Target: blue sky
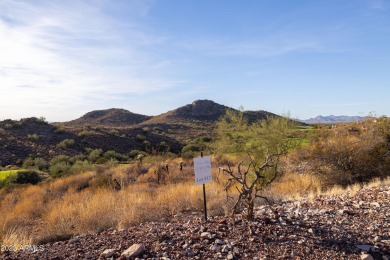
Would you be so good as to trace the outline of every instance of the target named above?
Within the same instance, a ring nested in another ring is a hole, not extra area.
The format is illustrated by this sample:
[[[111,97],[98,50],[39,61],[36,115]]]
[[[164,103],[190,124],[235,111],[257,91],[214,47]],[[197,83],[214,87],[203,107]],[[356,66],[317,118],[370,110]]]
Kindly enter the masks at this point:
[[[74,119],[92,110],[112,108],[123,108],[139,114],[157,115],[187,104],[198,99],[208,99],[235,108],[242,106],[248,110],[265,110],[304,119],[320,115],[366,115],[370,113],[390,116],[390,0],[328,0],[324,1],[300,0],[248,0],[244,1],[222,0],[93,0],[0,0],[0,119],[16,119],[33,116],[44,116],[50,121],[65,121]]]

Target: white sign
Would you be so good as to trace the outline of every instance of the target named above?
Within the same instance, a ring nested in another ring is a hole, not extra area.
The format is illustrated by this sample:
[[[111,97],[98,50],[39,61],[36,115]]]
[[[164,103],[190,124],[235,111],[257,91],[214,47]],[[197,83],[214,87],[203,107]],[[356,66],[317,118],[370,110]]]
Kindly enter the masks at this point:
[[[212,181],[211,168],[211,160],[210,156],[206,156],[202,157],[194,158],[194,164],[195,180],[195,184],[198,185],[208,183]]]

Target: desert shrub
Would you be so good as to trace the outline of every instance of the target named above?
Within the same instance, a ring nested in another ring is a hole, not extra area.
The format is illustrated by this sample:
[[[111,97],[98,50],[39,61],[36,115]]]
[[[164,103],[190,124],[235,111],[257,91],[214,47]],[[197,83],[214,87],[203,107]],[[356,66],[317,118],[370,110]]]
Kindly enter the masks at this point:
[[[113,129],[107,132],[111,135],[114,135],[115,136],[119,134],[120,133],[116,130]]]
[[[199,152],[201,149],[198,145],[194,144],[190,144],[185,146],[182,148],[182,153],[191,152]]]
[[[50,160],[50,164],[53,165],[61,162],[68,163],[70,162],[71,157],[66,155],[60,155],[56,156]]]
[[[35,142],[39,140],[39,136],[36,134],[28,134],[27,137],[28,140]]]
[[[102,155],[109,160],[112,159],[114,159],[118,161],[124,161],[128,160],[128,157],[126,156],[111,150],[106,152]]]
[[[163,131],[163,129],[159,127],[155,127],[154,126],[153,131],[157,133],[162,133]]]
[[[64,140],[57,144],[57,148],[60,149],[65,149],[71,147],[73,144],[74,146],[75,141],[72,139],[64,139]]]
[[[4,128],[7,129],[12,129],[13,125],[9,123],[8,123],[6,124],[5,124]]]
[[[98,164],[104,164],[108,162],[110,160],[107,158],[103,157],[99,157],[96,161],[95,163]]]
[[[146,137],[144,135],[138,134],[136,136],[137,141],[142,142],[146,140]]]
[[[191,158],[198,154],[201,151],[210,151],[211,149],[210,150],[211,143],[210,143],[212,139],[209,137],[201,137],[196,139],[190,140],[187,141],[187,145],[184,146],[181,151],[183,157],[184,156],[186,158]]]
[[[113,186],[113,184],[112,177],[104,172],[100,172],[102,173],[98,173],[94,178],[90,180],[89,185],[92,188],[109,188]]]
[[[226,187],[234,182],[238,187],[239,196],[232,212],[232,215],[241,203],[247,210],[247,218],[253,220],[255,200],[258,198],[268,199],[261,193],[281,174],[280,167],[280,158],[285,155],[296,145],[293,138],[289,138],[291,133],[291,129],[295,126],[291,120],[281,117],[271,117],[257,122],[249,123],[242,111],[238,111],[228,110],[225,115],[217,122],[217,137],[214,146],[216,153],[222,155],[229,154],[233,154],[241,160],[236,169],[229,166],[223,171],[230,176],[230,180]],[[230,190],[226,189],[227,193]]]
[[[71,165],[67,163],[63,162],[61,162],[50,166],[49,169],[49,174],[53,177],[60,177],[65,175],[69,173],[71,169]]]
[[[65,129],[61,128],[58,127],[54,132],[56,134],[62,134],[66,132]]]
[[[78,137],[83,138],[88,137],[92,135],[93,135],[93,131],[85,130],[82,131],[77,134]]]
[[[163,152],[168,152],[170,147],[169,146],[165,141],[164,141],[160,142],[160,143],[158,147],[158,151]]]
[[[41,178],[39,174],[39,173],[33,170],[22,170],[20,171],[19,171],[15,174],[11,175],[5,180],[5,184],[3,185],[16,184],[37,184],[40,180],[41,182]]]
[[[129,157],[133,159],[137,157],[139,153],[140,154],[144,153],[145,152],[135,149],[133,150],[131,150],[128,154]]]
[[[87,123],[83,125],[83,129],[84,131],[88,131],[91,130],[92,127],[90,126],[92,125]]]
[[[22,167],[25,168],[33,168],[44,171],[45,170],[47,170],[49,166],[49,163],[45,160],[42,158],[32,158],[30,157],[25,160],[24,161]]]
[[[94,167],[86,160],[77,160],[71,167],[70,172],[75,173],[80,173],[92,170]]]
[[[96,149],[94,150],[87,150],[89,151],[88,160],[89,161],[93,163],[97,161],[101,156],[103,154],[103,150],[101,149]]]
[[[145,151],[149,151],[151,148],[151,142],[147,140],[143,141],[143,143]]]
[[[79,155],[76,155],[72,157],[69,158],[69,163],[73,164],[77,162],[78,161],[82,161],[86,159],[86,156],[82,154],[77,154]]]
[[[65,175],[70,172],[71,168],[71,166],[69,163],[63,162],[59,162],[55,164],[52,164],[49,168],[49,174],[53,177],[60,177]]]
[[[294,162],[298,165],[306,164],[306,170],[312,172],[319,174],[330,184],[339,184],[346,185],[356,182],[367,181],[372,178],[384,176],[390,171],[390,160],[388,156],[384,156],[389,150],[389,143],[386,139],[386,132],[379,126],[384,126],[371,121],[367,121],[363,123],[350,124],[345,126],[339,126],[334,129],[323,131],[318,131],[318,136],[308,145],[295,154]]]
[[[199,141],[204,143],[208,143],[212,141],[213,140],[209,137],[203,137],[199,138]]]

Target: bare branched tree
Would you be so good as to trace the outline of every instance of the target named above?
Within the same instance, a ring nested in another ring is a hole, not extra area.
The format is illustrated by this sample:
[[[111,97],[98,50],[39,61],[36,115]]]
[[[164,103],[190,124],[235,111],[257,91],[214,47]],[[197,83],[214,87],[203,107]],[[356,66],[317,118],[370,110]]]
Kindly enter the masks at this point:
[[[230,176],[225,186],[227,194],[233,186],[238,192],[238,197],[232,210],[232,217],[242,206],[246,211],[246,216],[250,221],[254,216],[254,210],[255,200],[259,198],[263,199],[270,203],[269,199],[263,195],[264,188],[271,184],[277,177],[280,172],[278,168],[281,156],[285,155],[294,145],[294,138],[291,137],[291,130],[293,126],[293,122],[287,118],[279,117],[269,118],[250,124],[246,120],[242,111],[237,112],[230,110],[226,114],[218,123],[217,133],[218,137],[215,143],[216,152],[220,155],[223,154],[229,154],[239,158],[244,159],[238,164],[236,168],[230,165],[225,166],[222,171]]]

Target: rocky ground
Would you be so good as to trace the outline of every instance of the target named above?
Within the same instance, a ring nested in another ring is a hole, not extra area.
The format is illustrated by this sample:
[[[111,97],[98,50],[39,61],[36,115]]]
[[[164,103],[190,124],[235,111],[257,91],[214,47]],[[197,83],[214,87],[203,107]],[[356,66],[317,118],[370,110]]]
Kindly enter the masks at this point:
[[[199,214],[183,215],[175,216],[170,223],[146,223],[124,230],[110,229],[98,234],[77,236],[67,241],[63,241],[37,246],[31,246],[18,251],[4,250],[0,255],[0,259],[148,259],[384,259],[390,259],[390,187],[381,187],[379,188],[365,188],[353,195],[349,194],[318,196],[311,200],[288,201],[272,206],[263,206],[256,209],[256,218],[252,223],[239,218],[210,217],[206,223]]]

